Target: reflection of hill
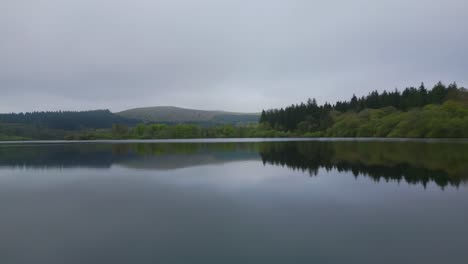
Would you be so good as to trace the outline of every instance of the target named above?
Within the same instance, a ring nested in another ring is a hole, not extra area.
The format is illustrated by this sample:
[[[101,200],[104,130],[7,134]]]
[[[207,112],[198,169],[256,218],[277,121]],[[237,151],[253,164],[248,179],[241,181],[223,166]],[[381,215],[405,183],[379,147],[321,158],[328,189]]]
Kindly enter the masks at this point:
[[[206,164],[217,163],[215,158],[209,155],[201,155],[179,154],[181,155],[173,154],[168,155],[150,156],[146,156],[139,158],[123,160],[124,161],[117,163],[120,165],[128,168],[137,169],[169,170],[174,169],[183,168]]]
[[[77,167],[108,168],[115,163],[126,167],[137,169],[158,169],[165,170],[212,164],[219,164],[227,162],[259,159],[258,150],[258,145],[256,143],[252,144],[224,143],[220,144],[186,143],[179,143],[177,144],[88,144],[13,145],[5,145],[0,147],[0,166],[35,168],[66,168]]]
[[[201,143],[170,143],[168,144],[140,144],[114,145],[113,149],[114,153],[132,154],[130,157],[119,161],[118,164],[128,168],[141,169],[147,169],[166,170],[191,167],[203,165],[218,164],[229,162],[259,159],[258,150],[258,144],[228,143],[207,144]]]
[[[390,180],[403,181],[413,184],[421,183],[425,186],[429,182],[433,182],[442,187],[449,184],[457,186],[468,178],[468,144],[462,143],[435,143],[413,142],[380,142],[364,141],[324,142],[315,141],[311,142],[277,142],[262,146],[260,152],[263,162],[308,171],[312,175],[317,174],[318,169],[323,168],[330,170],[335,168],[339,171],[351,171],[355,176],[364,175],[377,180]]]
[[[259,156],[258,153],[243,153],[243,155],[235,155],[237,153],[232,153],[233,155],[221,155],[225,153],[214,153],[210,154],[206,153],[199,153],[197,154],[174,154],[151,156],[147,156],[136,158],[122,160],[118,164],[128,168],[139,169],[167,170],[191,167],[203,165],[212,165],[238,161],[253,160],[259,160]]]

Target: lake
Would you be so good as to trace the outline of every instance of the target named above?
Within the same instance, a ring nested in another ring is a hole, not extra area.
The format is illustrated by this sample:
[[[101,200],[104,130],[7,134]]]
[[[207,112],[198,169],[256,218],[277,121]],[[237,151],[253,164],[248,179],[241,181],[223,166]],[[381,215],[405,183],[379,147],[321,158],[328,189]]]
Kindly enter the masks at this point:
[[[238,140],[186,140],[158,141],[46,142],[0,143],[0,263],[92,263],[388,263],[468,263],[468,140]]]

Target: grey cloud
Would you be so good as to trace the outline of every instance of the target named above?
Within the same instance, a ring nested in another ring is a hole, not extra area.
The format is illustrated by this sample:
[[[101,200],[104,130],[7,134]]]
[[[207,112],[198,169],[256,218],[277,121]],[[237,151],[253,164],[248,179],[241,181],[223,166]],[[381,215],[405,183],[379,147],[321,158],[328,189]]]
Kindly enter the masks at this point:
[[[210,0],[191,1],[175,0],[146,1],[142,0],[45,0],[41,1],[19,0],[0,2],[0,112],[42,110],[106,108],[116,111],[131,107],[155,105],[172,105],[208,109],[221,109],[237,111],[253,111],[295,103],[315,96],[320,102],[346,99],[354,93],[362,95],[374,90],[401,88],[424,81],[430,85],[438,80],[455,81],[464,86],[467,82],[468,55],[465,51],[468,41],[468,30],[465,15],[468,10],[468,2],[452,0],[373,1],[369,0],[341,1],[228,0],[224,1]]]

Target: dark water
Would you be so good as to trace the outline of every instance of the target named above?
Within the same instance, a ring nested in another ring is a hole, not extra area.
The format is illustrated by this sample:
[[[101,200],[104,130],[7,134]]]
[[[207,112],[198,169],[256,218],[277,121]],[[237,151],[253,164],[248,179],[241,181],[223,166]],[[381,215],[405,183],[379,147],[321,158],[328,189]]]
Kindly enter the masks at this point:
[[[341,141],[296,141],[292,142],[127,143],[0,144],[0,263],[253,263],[468,263],[468,143],[464,141],[431,142]]]

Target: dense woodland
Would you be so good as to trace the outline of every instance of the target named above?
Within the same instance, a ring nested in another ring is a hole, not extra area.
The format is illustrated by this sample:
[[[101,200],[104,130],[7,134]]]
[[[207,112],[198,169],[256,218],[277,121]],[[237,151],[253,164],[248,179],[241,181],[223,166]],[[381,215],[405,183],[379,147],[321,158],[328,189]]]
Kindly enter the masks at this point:
[[[159,124],[140,124],[135,127],[129,127],[125,125],[115,124],[111,130],[100,130],[86,131],[78,133],[70,133],[64,137],[68,140],[85,140],[108,139],[179,139],[202,138],[248,138],[285,137],[292,136],[288,133],[264,128],[258,125],[245,125],[241,126],[227,125],[223,125],[203,127],[195,124],[179,124],[175,125]]]
[[[91,128],[95,128],[99,129],[104,128],[111,128],[113,124],[117,124],[136,125],[139,121],[122,117],[112,113],[108,110],[95,110],[91,111],[60,111],[38,112],[0,114],[0,123],[19,124],[25,124],[46,127],[50,129],[77,130]]]
[[[359,98],[355,95],[348,101],[340,101],[333,105],[327,103],[319,106],[315,99],[310,99],[305,103],[290,106],[285,108],[262,111],[260,123],[275,130],[296,134],[308,136],[355,137],[468,137],[468,91],[463,88],[458,88],[455,82],[447,86],[439,82],[429,91],[422,83],[419,88],[413,87],[407,88],[401,92],[397,90],[390,92],[385,91],[381,93],[374,91],[368,95]]]

